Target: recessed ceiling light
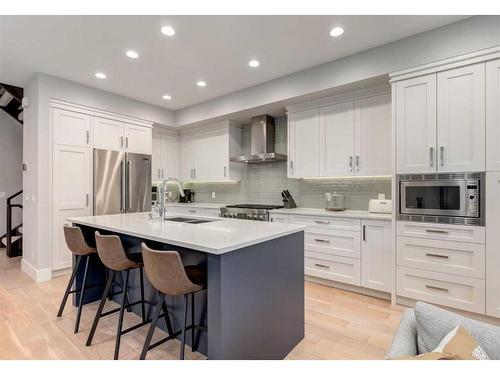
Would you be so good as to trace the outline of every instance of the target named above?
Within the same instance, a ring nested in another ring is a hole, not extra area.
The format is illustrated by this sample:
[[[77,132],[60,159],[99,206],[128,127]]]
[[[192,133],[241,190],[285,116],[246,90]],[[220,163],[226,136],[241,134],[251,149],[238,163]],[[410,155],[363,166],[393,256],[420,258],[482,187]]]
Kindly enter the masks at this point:
[[[199,81],[196,83],[199,87],[203,87],[207,86],[207,83],[205,81]]]
[[[137,59],[139,56],[140,55],[136,52],[132,50],[128,50],[126,53],[126,55],[130,58]]]
[[[166,100],[170,100],[173,98],[169,95],[163,95],[163,97],[162,98]]]
[[[97,72],[96,74],[95,72],[95,77],[99,78],[100,79],[106,79],[106,75],[105,74],[101,72]]]
[[[253,59],[254,60],[250,60],[248,64],[250,67],[255,68],[259,66],[260,64],[261,63],[257,60]]]
[[[165,35],[170,36],[174,36],[175,34],[175,30],[170,26],[164,26],[161,28],[161,32]]]
[[[338,37],[340,36],[344,33],[344,29],[341,27],[335,27],[330,30],[330,36],[334,37]]]

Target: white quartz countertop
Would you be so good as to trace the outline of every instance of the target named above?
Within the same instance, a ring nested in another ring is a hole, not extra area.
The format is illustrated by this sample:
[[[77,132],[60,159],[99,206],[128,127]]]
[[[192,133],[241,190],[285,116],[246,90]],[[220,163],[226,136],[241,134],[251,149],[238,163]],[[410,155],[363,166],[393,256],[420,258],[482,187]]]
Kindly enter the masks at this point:
[[[271,214],[275,213],[278,214],[299,215],[318,216],[339,217],[343,217],[365,219],[392,220],[392,214],[375,213],[371,213],[368,211],[356,210],[334,211],[328,211],[324,209],[310,208],[301,208],[287,209],[284,208],[280,209],[271,211]]]
[[[123,214],[68,218],[67,221],[74,223],[88,226],[141,238],[188,248],[212,254],[221,254],[302,231],[307,227],[301,225],[221,218],[205,218],[212,221],[206,223],[196,224],[168,221],[161,221],[157,219],[149,220],[149,213],[134,213],[130,214]],[[202,216],[191,216],[195,219],[200,219]],[[177,217],[181,215],[169,215],[169,217]],[[186,214],[181,216],[188,217]]]

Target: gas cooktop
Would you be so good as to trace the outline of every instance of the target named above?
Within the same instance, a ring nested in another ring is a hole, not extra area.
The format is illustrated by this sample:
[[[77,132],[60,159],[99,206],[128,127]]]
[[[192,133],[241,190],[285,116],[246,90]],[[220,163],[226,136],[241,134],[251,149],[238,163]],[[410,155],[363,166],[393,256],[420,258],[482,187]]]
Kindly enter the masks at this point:
[[[243,219],[263,221],[269,221],[269,211],[272,210],[281,208],[284,206],[278,205],[252,204],[238,204],[234,205],[228,205],[225,207],[221,208],[221,217]]]

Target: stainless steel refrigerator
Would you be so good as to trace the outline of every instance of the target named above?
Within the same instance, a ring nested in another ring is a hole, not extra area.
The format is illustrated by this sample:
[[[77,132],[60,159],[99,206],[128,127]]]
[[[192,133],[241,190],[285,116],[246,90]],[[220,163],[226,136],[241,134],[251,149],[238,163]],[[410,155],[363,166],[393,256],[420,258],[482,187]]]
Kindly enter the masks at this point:
[[[93,168],[94,176],[93,180],[94,186],[94,215],[99,215],[138,212],[145,212],[151,210],[151,155],[142,154],[128,153],[117,151],[94,149],[93,160],[94,158]]]

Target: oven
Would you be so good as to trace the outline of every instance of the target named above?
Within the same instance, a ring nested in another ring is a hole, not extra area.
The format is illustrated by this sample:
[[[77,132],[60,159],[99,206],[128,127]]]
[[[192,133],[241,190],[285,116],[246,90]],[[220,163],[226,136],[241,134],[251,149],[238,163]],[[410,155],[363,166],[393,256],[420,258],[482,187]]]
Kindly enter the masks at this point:
[[[398,219],[402,220],[472,225],[484,225],[484,173],[456,173],[452,174],[424,174],[398,175]]]

